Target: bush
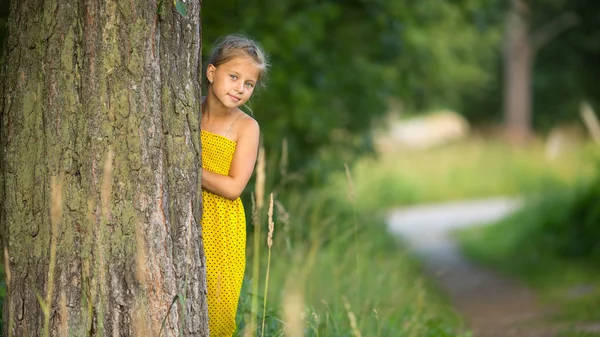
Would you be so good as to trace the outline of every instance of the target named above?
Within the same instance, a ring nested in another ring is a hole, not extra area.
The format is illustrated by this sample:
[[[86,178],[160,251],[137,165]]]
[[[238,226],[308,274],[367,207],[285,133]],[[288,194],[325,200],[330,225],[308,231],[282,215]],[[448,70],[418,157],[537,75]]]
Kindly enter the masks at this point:
[[[600,211],[600,164],[594,178],[586,183],[581,183],[573,189],[569,190],[563,189],[556,189],[549,191],[546,196],[539,199],[536,203],[534,212],[539,215],[539,223],[534,228],[533,237],[539,237],[541,246],[564,257],[600,259]]]

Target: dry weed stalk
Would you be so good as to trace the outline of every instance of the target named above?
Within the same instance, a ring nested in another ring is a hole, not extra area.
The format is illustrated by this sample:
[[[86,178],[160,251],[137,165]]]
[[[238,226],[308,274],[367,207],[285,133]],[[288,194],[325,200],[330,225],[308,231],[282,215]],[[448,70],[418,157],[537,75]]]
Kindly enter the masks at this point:
[[[62,203],[63,205],[62,196],[62,177],[58,181],[56,176],[53,176],[51,180],[51,211],[50,218],[52,226],[52,234],[57,232],[56,231],[58,224],[62,219]]]
[[[93,307],[93,303],[96,296],[96,278],[91,276],[90,267],[90,260],[86,258],[83,262],[82,269],[85,275],[84,279],[88,279],[87,289],[89,299],[88,300],[88,307],[87,309],[88,317],[92,316]],[[90,198],[87,201],[87,219],[91,229],[95,222],[94,209],[94,200]],[[88,331],[91,327],[92,322],[90,318],[88,325]],[[90,240],[93,240],[94,235],[90,235]],[[89,243],[91,246],[92,242]]]
[[[253,206],[253,224],[255,228],[253,246],[253,260],[252,283],[251,320],[249,327],[251,331],[255,330],[257,326],[255,314],[258,312],[259,271],[260,257],[260,241],[261,233],[262,211],[264,203],[264,196],[266,176],[265,150],[263,146],[259,147],[256,169],[255,198]]]
[[[351,204],[355,204],[356,200],[356,197],[353,183],[350,171],[348,166],[347,163],[344,163],[346,176],[348,181],[349,186],[349,190],[348,194],[349,200],[353,203]]]
[[[285,337],[303,337],[303,318],[304,304],[302,295],[298,288],[299,287],[294,287],[287,291],[283,300],[284,321],[287,322],[287,326],[285,329]]]
[[[415,305],[416,309],[415,312],[411,315],[411,319],[403,324],[403,329],[408,332],[412,336],[420,336],[422,327],[421,324],[421,319],[424,307],[425,301],[424,295],[425,295],[422,282],[422,278],[419,278],[416,283],[416,292],[417,296]]]
[[[292,251],[292,246],[291,239],[289,234],[291,230],[290,225],[290,220],[291,218],[290,213],[286,211],[283,205],[277,199],[275,202],[275,206],[277,210],[277,214],[278,222],[283,225],[284,240],[288,251]]]
[[[145,269],[147,258],[147,247],[142,228],[143,223],[138,221],[135,227],[136,253],[136,270],[135,275],[137,280],[141,286],[141,293],[144,294],[146,289],[146,269]],[[148,316],[146,318],[147,309],[146,302],[142,299],[138,299],[137,309],[135,311],[132,324],[132,332],[135,337],[151,336],[151,331],[156,331],[150,324]]]
[[[254,331],[255,331],[254,327],[251,325],[247,325],[244,329],[243,337],[255,337]]]
[[[268,290],[269,280],[270,267],[271,255],[271,250],[273,242],[274,223],[273,218],[273,208],[274,204],[273,197],[273,193],[270,194],[270,199],[268,213],[268,235],[267,242],[268,248],[267,267],[265,283],[264,299],[263,306],[262,327],[261,332],[261,336],[264,336],[265,323],[266,309]]]
[[[377,325],[378,337],[381,336],[381,329],[379,315],[377,310],[375,309],[373,309],[374,316],[377,322]]]
[[[360,303],[360,270],[358,246],[358,234],[356,214],[356,196],[353,182],[349,168],[347,164],[348,163],[344,163],[346,175],[348,181],[349,187],[349,198],[352,204],[353,212],[353,227],[355,243],[356,265],[356,289],[357,303]]]
[[[317,337],[319,336],[319,325],[320,323],[318,314],[316,312],[312,312],[311,314],[314,318],[315,324],[315,329],[314,329],[316,336]]]
[[[151,336],[151,328],[148,323],[148,319],[146,316],[146,310],[143,309],[143,306],[138,306],[137,311],[136,309],[132,318],[132,331],[134,337],[144,337]]]
[[[50,218],[51,223],[50,242],[50,258],[49,265],[46,297],[45,301],[39,299],[44,316],[43,336],[49,336],[50,322],[52,306],[52,302],[54,287],[54,278],[56,262],[56,255],[58,232],[58,226],[62,219],[62,209],[63,203],[62,199],[63,195],[62,189],[63,181],[63,177],[58,178],[54,175],[51,180],[51,195]]]
[[[256,180],[255,184],[256,204],[257,210],[260,215],[263,208],[264,204],[265,182],[266,178],[266,173],[265,151],[263,146],[259,147],[256,169]]]
[[[103,220],[101,221],[108,223],[110,214],[110,199],[112,187],[113,157],[114,157],[114,153],[110,145],[104,165],[101,191],[101,204]],[[96,247],[97,251],[97,265],[99,280],[95,283],[99,285],[99,296],[107,296],[106,265],[104,254],[105,229],[102,225],[97,231]],[[103,321],[104,309],[100,308],[98,311],[99,321]]]
[[[67,303],[66,294],[64,290],[62,290],[61,293],[59,305],[60,315],[60,321],[59,334],[62,336],[68,337],[68,316]]]
[[[591,105],[586,102],[581,103],[580,112],[581,117],[583,120],[585,125],[593,140],[596,144],[600,144],[600,124],[596,115]]]
[[[5,300],[9,304],[12,296],[11,291],[11,283],[12,277],[10,267],[10,262],[8,250],[5,246],[4,251],[4,260],[5,276],[6,288],[7,286],[6,292],[6,296]],[[12,331],[13,314],[10,309],[8,312],[8,337],[12,337]]]
[[[321,300],[321,304],[322,302],[326,308],[327,311],[326,312],[325,322],[326,328],[325,330],[327,331],[327,325],[329,321],[331,315],[331,311],[329,306],[327,302],[325,300]],[[332,319],[332,321],[335,331],[337,331],[339,333],[336,323],[334,319]]]
[[[273,212],[274,202],[273,197],[273,193],[270,194],[270,199],[268,213],[268,233],[267,244],[270,252],[273,242],[272,238],[273,236],[274,229]]]
[[[145,267],[147,259],[147,253],[146,242],[142,232],[142,223],[139,221],[135,227],[135,236],[137,249],[136,252],[136,277],[137,281],[141,284],[145,284],[145,279],[146,275],[144,266]]]
[[[361,337],[361,334],[357,326],[355,314],[351,311],[351,308],[349,303],[346,297],[344,295],[343,300],[344,304],[350,323],[351,328],[353,333],[355,337]]]
[[[280,172],[283,178],[287,173],[288,159],[288,143],[287,138],[284,137],[282,140],[282,151],[280,165]]]

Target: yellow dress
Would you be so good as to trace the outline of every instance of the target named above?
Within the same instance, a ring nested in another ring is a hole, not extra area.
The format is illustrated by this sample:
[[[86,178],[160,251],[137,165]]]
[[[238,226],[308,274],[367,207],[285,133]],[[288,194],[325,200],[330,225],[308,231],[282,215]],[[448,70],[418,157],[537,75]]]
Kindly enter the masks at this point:
[[[202,225],[203,237],[206,261],[210,337],[232,336],[235,332],[236,328],[235,320],[245,267],[246,224],[244,208],[240,199],[231,200],[207,191],[203,190],[203,202]],[[202,165],[204,169],[223,175],[228,175],[231,163],[236,147],[236,143],[223,136],[201,130],[202,152]]]

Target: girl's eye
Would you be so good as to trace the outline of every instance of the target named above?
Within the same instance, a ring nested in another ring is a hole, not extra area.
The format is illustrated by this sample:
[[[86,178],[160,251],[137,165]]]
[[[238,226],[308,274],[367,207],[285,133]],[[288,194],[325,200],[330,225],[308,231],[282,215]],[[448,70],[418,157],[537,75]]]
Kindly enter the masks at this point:
[[[254,84],[252,83],[247,82],[246,85],[247,87],[252,88],[254,87]]]
[[[237,78],[237,76],[235,75],[230,75],[230,77],[234,80],[238,79]]]

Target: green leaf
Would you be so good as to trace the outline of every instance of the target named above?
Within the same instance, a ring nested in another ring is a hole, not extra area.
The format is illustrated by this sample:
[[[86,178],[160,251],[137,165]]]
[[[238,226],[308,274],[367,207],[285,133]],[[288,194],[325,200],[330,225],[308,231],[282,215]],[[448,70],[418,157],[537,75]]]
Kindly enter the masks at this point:
[[[160,0],[158,3],[157,9],[157,13],[159,16],[162,12],[162,8],[164,3],[164,0]]]
[[[187,12],[187,10],[186,6],[183,2],[179,1],[176,1],[175,5],[177,10],[181,15],[185,17]]]

